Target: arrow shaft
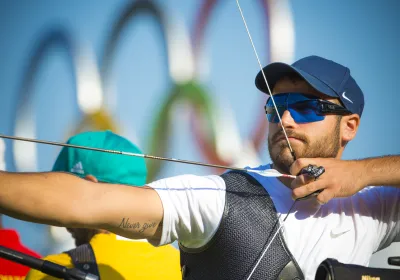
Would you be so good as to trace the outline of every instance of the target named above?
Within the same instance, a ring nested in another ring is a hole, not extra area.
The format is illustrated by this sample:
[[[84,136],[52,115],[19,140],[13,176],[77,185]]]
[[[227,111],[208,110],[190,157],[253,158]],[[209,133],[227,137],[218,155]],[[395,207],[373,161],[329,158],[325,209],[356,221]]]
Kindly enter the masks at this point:
[[[48,141],[29,138],[21,137],[11,136],[0,134],[0,138],[30,142],[42,144],[72,148],[88,150],[100,152],[103,152],[115,154],[119,154],[129,156],[139,157],[158,160],[183,163],[187,164],[203,166],[219,168],[224,169],[228,169],[242,171],[248,171],[243,168],[232,167],[220,165],[204,163],[200,162],[170,158],[155,156],[143,154],[127,152],[115,150],[111,150],[91,147],[63,143],[52,141]]]

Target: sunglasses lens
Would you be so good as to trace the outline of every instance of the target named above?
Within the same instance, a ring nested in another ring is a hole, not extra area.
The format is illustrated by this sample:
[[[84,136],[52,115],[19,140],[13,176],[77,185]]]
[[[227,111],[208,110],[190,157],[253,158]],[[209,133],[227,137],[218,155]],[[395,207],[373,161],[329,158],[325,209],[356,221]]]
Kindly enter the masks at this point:
[[[273,113],[267,114],[267,120],[272,123],[278,123],[279,121],[279,119],[277,115],[276,111]]]
[[[298,102],[290,104],[289,103],[288,109],[292,117],[296,123],[306,123],[320,121],[324,119],[325,118],[324,116],[317,113],[319,109],[318,106],[318,101],[316,100],[310,100],[308,101]]]
[[[267,100],[267,102],[265,108],[267,119],[269,122],[273,123],[277,123],[279,122],[279,118],[271,97]],[[282,115],[286,109],[286,104],[287,96],[283,95],[276,95],[278,96],[274,96],[274,100],[279,112],[280,116],[282,116]]]
[[[318,114],[319,109],[317,100],[305,100],[294,102],[289,102],[295,100],[291,100],[288,102],[287,98],[281,98],[281,96],[276,96],[275,101],[281,118],[285,110],[288,110],[296,123],[307,123],[319,121],[323,120],[326,117]],[[271,99],[269,99],[265,107],[266,115],[269,122],[274,123],[279,123],[279,118]]]
[[[272,106],[271,108],[270,104],[267,104],[265,107],[266,114],[267,118],[268,121],[272,123],[277,123],[279,122],[279,118],[277,112],[273,106],[273,104],[271,104]],[[280,116],[282,116],[283,111],[284,113],[285,108],[281,106],[277,106],[279,111]]]

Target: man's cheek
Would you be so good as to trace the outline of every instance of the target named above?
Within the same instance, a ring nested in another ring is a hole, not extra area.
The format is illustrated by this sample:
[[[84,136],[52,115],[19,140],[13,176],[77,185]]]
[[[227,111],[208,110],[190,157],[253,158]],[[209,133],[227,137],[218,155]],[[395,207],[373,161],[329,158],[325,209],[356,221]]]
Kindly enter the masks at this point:
[[[273,123],[269,123],[268,121],[268,134],[269,136],[267,137],[271,138],[271,136],[275,135],[278,130],[278,128],[277,124]]]
[[[282,141],[280,143],[274,146],[273,151],[274,154],[282,156],[290,155],[290,151],[288,145]]]

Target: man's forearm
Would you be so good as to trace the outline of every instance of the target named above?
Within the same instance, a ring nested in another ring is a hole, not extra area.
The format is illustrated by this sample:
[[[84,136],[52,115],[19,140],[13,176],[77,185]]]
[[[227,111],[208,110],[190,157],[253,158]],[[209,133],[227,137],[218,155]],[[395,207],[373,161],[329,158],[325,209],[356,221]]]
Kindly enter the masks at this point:
[[[103,183],[96,183],[85,180],[71,174],[55,172],[39,173],[14,173],[0,172],[0,212],[18,219],[45,224],[68,227],[94,228],[105,229],[125,237],[137,239],[147,238],[156,239],[160,237],[161,229],[160,223],[163,217],[163,208],[161,200],[156,191],[147,187],[137,187]]]
[[[400,156],[383,156],[385,157],[370,158],[361,160],[353,161],[361,167],[363,171],[362,181],[363,180],[366,186],[393,186],[400,187]]]
[[[13,217],[23,220],[60,226],[72,226],[77,224],[77,217],[78,213],[71,211],[71,204],[79,203],[80,198],[84,192],[82,185],[89,183],[75,176],[63,173],[12,173],[0,171],[0,212]],[[81,194],[77,188],[80,188]]]

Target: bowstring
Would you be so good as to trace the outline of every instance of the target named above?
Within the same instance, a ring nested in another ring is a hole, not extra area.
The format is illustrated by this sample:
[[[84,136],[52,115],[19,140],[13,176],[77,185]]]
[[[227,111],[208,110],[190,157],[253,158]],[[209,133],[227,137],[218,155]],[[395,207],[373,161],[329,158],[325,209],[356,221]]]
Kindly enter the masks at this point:
[[[291,154],[296,161],[296,157],[289,140],[284,126],[280,115],[276,105],[275,101],[264,72],[253,41],[242,10],[240,5],[239,0],[236,0],[237,5],[240,13],[254,52],[259,66],[266,85],[271,99],[273,103],[275,109],[287,143]],[[260,257],[258,259],[255,265],[249,275],[247,279],[248,280],[250,279],[274,240],[284,225],[286,220],[294,207],[297,201],[296,199],[291,206],[289,210],[281,224],[278,229],[273,236],[270,242],[268,243]],[[272,234],[276,226],[280,220],[282,214],[280,214],[277,219],[271,231]]]

